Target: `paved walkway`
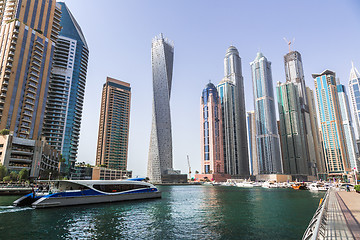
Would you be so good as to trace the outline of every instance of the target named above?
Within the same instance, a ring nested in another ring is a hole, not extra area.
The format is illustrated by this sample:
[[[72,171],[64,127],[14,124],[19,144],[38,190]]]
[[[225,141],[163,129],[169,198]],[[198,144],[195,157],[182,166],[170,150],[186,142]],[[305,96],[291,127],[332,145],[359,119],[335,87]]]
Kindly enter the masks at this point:
[[[326,217],[325,239],[352,239],[350,240],[355,239],[348,226],[344,215],[342,211],[338,200],[336,196],[337,195],[337,191],[330,191],[329,195]]]
[[[360,219],[360,194],[355,192],[351,192],[339,191],[340,192],[336,192],[336,197],[342,212],[345,218],[347,225],[355,239],[360,239],[360,223],[359,225]]]

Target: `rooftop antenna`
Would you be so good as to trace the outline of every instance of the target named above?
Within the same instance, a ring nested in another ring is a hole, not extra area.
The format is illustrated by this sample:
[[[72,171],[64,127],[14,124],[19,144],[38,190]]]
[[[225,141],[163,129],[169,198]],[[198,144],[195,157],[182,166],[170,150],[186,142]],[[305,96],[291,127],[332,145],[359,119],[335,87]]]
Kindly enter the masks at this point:
[[[291,52],[291,44],[294,44],[295,40],[295,39],[294,37],[292,41],[288,41],[285,37],[283,38],[286,43],[287,43],[289,48],[289,52]]]

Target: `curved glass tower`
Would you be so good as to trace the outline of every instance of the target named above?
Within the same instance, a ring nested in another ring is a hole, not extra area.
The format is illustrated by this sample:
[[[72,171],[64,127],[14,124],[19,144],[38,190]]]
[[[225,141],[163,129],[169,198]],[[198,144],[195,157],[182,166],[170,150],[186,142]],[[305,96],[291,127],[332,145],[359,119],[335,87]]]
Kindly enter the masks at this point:
[[[272,79],[271,68],[271,63],[260,53],[258,53],[256,58],[251,64],[253,85],[255,104],[256,132],[259,174],[271,174],[282,173],[282,169],[280,149],[280,142],[277,127],[277,122],[276,118],[274,96]]]
[[[44,120],[43,134],[46,138],[49,144],[60,150],[67,166],[67,173],[70,174],[69,170],[74,166],[76,160],[78,149],[80,129],[86,80],[87,69],[89,49],[84,36],[79,25],[64,2],[60,2],[62,11],[61,24],[62,28],[55,47],[53,68],[49,87],[49,91],[46,108],[46,114]]]
[[[168,39],[164,39],[162,34],[159,35],[152,40],[152,61],[153,83],[153,104],[152,125],[148,158],[148,165],[147,174],[151,182],[156,183],[161,183],[163,176],[167,174],[173,170],[172,153],[172,134],[171,127],[170,104],[170,98],[172,78],[173,64],[174,46]]]

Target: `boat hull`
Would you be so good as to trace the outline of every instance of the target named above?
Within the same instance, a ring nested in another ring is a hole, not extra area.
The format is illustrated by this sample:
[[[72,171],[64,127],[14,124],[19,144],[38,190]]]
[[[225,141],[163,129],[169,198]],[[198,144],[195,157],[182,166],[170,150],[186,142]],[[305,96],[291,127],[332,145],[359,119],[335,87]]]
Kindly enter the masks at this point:
[[[157,198],[161,198],[161,192],[157,191],[156,192],[134,193],[121,194],[107,195],[81,196],[71,197],[63,197],[49,198],[43,197],[33,203],[32,207],[37,209],[39,208],[43,208],[58,207],[65,206],[82,205],[86,204],[107,203],[132,200],[148,199]]]

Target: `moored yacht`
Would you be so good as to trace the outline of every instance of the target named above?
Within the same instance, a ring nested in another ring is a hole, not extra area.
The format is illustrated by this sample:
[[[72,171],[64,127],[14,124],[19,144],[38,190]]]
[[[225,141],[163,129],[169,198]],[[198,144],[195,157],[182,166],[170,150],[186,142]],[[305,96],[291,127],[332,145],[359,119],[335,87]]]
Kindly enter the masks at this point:
[[[141,181],[143,179],[131,179],[127,180],[68,180],[48,181],[48,192],[33,192],[18,199],[12,203],[16,206],[31,206],[34,208],[43,208],[65,206],[76,205],[111,202],[131,200],[155,198],[161,198],[161,192],[153,185],[149,183]]]
[[[315,182],[316,183],[311,183],[308,187],[309,190],[312,191],[327,191],[329,189],[329,185],[327,184],[322,183],[318,182],[317,183]]]

